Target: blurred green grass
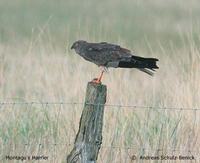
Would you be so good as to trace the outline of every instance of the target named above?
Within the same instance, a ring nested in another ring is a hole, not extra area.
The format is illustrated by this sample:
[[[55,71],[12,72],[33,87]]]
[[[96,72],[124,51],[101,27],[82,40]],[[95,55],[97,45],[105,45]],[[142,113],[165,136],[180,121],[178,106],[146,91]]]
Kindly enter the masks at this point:
[[[148,40],[155,49],[159,42],[168,48],[170,43],[176,45],[176,47],[183,47],[181,37],[186,37],[186,31],[189,31],[194,38],[195,41],[199,41],[197,34],[199,31],[199,24],[200,6],[198,0],[192,0],[189,2],[184,2],[180,0],[173,1],[169,0],[166,2],[163,0],[150,1],[126,0],[125,1],[115,0],[100,1],[96,0],[75,0],[77,1],[69,0],[66,1],[62,0],[57,1],[49,0],[40,0],[30,1],[25,0],[7,1],[0,1],[0,40],[2,43],[12,41],[17,42],[20,40],[29,40],[38,33],[41,27],[45,26],[49,31],[53,43],[62,48],[66,46],[67,40],[71,43],[77,39],[89,39],[89,41],[98,41],[123,42],[128,46],[135,47],[135,48],[147,46],[144,40]]]

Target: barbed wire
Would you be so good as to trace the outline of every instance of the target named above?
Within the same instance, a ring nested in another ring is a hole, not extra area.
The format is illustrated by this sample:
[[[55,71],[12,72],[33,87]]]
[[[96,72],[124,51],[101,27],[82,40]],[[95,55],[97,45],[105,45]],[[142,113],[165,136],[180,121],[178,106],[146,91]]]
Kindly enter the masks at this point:
[[[131,105],[115,104],[96,104],[92,103],[76,102],[38,102],[32,101],[34,102],[0,102],[0,104],[1,106],[6,105],[87,105],[100,106],[104,105],[106,107],[112,107],[121,108],[138,109],[145,109],[162,110],[185,110],[200,111],[200,108],[196,107],[168,107],[162,106],[164,107],[158,106],[147,106]]]
[[[187,149],[187,150],[182,149],[170,148],[149,148],[141,147],[137,147],[137,145],[135,145],[131,147],[113,146],[100,145],[102,146],[100,148],[116,149],[129,150],[147,151],[150,152],[150,151],[155,152],[163,151],[164,153],[164,151],[169,152],[181,152],[194,153],[198,153],[200,156],[200,151]],[[7,145],[19,146],[23,145],[21,146],[37,146],[42,147],[50,145],[55,146],[74,146],[74,143],[20,143],[22,144],[16,143],[8,143]],[[93,144],[88,144],[86,145],[90,145],[94,146]],[[0,146],[2,145],[1,143]]]
[[[164,107],[158,106],[144,106],[132,105],[112,104],[102,104],[78,102],[39,102],[35,101],[29,102],[4,102],[0,101],[0,110],[5,106],[9,105],[13,105],[11,108],[13,109],[15,105],[23,105],[28,106],[37,105],[41,105],[46,106],[43,108],[47,108],[48,105],[87,105],[100,106],[104,105],[105,107],[112,108],[122,108],[133,109],[133,110],[137,109],[141,109],[160,110],[167,110],[171,111],[178,110],[199,111],[200,109],[200,108],[196,107],[168,107],[162,106]],[[142,147],[138,145],[127,146],[111,145],[101,145],[101,149],[120,150],[130,151],[133,150],[137,153],[144,152],[142,153],[149,152],[155,152],[159,153],[160,152],[164,153],[168,152],[171,153],[175,152],[186,153],[192,154],[197,156],[200,155],[200,150],[196,149],[192,150],[193,149],[187,149],[167,148],[152,148]],[[45,143],[32,143],[26,142],[28,143],[0,143],[0,151],[3,150],[3,147],[8,146],[13,146],[16,148],[21,146],[25,146],[23,148],[34,146],[36,146],[40,148],[45,148],[45,146],[53,146],[53,148],[57,148],[61,146],[65,147],[66,146],[67,146],[71,148],[74,146],[74,143],[51,143],[53,142]]]

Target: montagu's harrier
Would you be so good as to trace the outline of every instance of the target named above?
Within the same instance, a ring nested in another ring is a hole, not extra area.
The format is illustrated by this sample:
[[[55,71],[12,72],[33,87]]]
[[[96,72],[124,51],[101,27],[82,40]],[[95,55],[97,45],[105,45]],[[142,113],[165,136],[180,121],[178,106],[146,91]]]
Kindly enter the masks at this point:
[[[103,71],[101,73],[100,77],[93,80],[93,82],[97,83],[101,83],[101,80],[104,72],[106,68],[110,67],[117,68],[136,68],[150,75],[153,75],[153,71],[156,71],[154,70],[159,68],[158,67],[155,62],[159,60],[155,58],[145,58],[137,56],[132,55],[131,51],[127,49],[123,48],[118,45],[106,43],[107,42],[93,43],[89,43],[85,41],[81,40],[76,41],[72,44],[71,49],[75,49],[75,52],[81,56],[85,59],[96,64],[96,65],[104,67]]]

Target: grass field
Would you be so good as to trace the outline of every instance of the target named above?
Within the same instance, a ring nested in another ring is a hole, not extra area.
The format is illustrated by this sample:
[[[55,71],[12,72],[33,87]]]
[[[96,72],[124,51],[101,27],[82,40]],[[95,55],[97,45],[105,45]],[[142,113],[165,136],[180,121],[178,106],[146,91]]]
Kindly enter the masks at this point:
[[[148,1],[142,0],[109,0],[105,1],[89,0],[66,0],[60,0],[56,2],[52,0],[33,1],[17,0],[13,2],[2,0],[0,4],[0,102],[0,162],[9,162],[5,159],[6,155],[16,156],[37,155],[45,155],[49,157],[48,162],[64,162],[66,155],[71,149],[78,128],[78,124],[83,105],[79,104],[54,104],[50,102],[84,102],[85,91],[87,82],[99,75],[99,69],[94,65],[82,59],[69,49],[71,45],[76,39],[84,39],[90,41],[105,41],[119,44],[130,49],[137,55],[159,58],[159,69],[153,78],[137,70],[111,69],[105,75],[103,82],[108,88],[107,104],[121,105],[155,106],[156,110],[138,108],[134,109],[122,107],[106,107],[103,132],[103,142],[98,161],[103,163],[118,162],[116,163],[133,162],[130,156],[151,155],[195,155],[196,162],[200,161],[200,110],[157,110],[161,107],[200,108],[200,45],[200,2],[196,0],[187,1],[175,0],[152,0]],[[1,102],[14,102],[17,104],[5,104]],[[25,103],[34,101],[38,103]]]

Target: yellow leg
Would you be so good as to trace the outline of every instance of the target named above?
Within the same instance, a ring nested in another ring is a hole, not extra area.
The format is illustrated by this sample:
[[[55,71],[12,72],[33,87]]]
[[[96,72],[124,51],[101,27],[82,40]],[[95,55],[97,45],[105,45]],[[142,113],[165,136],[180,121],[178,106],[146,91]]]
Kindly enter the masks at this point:
[[[99,78],[96,78],[91,81],[98,84],[100,84],[104,73],[104,70],[102,70],[101,75],[100,74]]]
[[[102,70],[101,74],[97,81],[100,83],[101,83],[101,80],[103,76],[104,70]]]

